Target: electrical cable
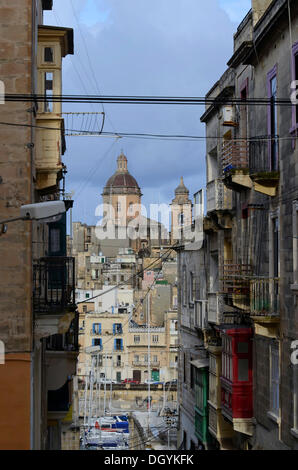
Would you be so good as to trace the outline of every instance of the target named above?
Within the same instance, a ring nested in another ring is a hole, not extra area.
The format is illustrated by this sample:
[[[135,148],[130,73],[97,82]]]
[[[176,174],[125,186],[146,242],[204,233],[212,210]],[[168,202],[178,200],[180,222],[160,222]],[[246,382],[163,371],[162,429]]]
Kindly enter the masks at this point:
[[[173,251],[174,247],[178,245],[178,242],[170,246],[163,255],[158,258],[148,265],[146,268],[139,271],[130,278],[125,281],[122,281],[116,285],[111,287],[111,289],[109,289],[103,293],[97,295],[79,302],[76,302],[77,305],[83,303],[87,303],[92,300],[106,294],[111,291],[123,285],[128,285],[130,280],[134,280],[133,279],[138,277],[145,272],[149,270],[147,269],[152,266],[154,264],[159,261],[169,252]]]
[[[50,102],[69,103],[91,103],[128,104],[147,104],[170,105],[210,105],[219,106],[228,104],[233,105],[237,104],[243,106],[244,104],[251,105],[262,105],[267,106],[271,104],[271,98],[248,98],[244,99],[240,98],[227,98],[223,99],[216,97],[183,97],[161,96],[132,96],[110,95],[72,95],[60,94],[51,96]],[[5,102],[43,102],[50,100],[43,95],[37,94],[5,94]],[[281,106],[294,106],[290,98],[276,98],[275,104]]]

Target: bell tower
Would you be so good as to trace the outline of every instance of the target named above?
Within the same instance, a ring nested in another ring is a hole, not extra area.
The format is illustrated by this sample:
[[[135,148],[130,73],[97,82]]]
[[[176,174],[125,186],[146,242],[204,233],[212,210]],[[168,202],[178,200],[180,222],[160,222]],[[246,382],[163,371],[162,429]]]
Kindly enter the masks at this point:
[[[173,244],[180,240],[181,242],[184,238],[187,230],[190,230],[192,222],[192,203],[189,197],[189,191],[184,184],[183,177],[181,177],[179,186],[175,190],[175,197],[172,201],[171,206],[171,244]]]

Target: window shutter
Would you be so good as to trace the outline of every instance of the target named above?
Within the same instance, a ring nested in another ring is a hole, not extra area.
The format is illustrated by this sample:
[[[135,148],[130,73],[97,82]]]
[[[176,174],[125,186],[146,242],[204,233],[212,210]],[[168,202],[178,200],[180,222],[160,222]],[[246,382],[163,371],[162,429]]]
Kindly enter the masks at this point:
[[[121,338],[120,342],[121,341],[120,345],[121,343],[121,350],[123,350],[123,340]]]
[[[115,332],[116,324],[113,324],[113,335],[115,335]]]

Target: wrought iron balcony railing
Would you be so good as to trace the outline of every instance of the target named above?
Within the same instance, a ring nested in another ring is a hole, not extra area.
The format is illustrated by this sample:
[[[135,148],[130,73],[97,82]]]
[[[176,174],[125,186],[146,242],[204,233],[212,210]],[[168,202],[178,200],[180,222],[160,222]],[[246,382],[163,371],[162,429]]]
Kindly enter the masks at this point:
[[[34,312],[40,314],[62,314],[67,311],[73,311],[76,309],[75,298],[75,261],[73,257],[43,257],[33,267],[33,304]]]
[[[249,145],[248,141],[243,139],[244,140],[228,140],[223,142],[222,149],[222,165],[223,175],[225,176],[234,170],[240,170],[248,169],[249,165]]]
[[[250,284],[250,303],[251,315],[256,316],[262,316],[279,317],[279,279],[275,278],[264,278],[260,279],[252,280]]]
[[[252,270],[250,265],[244,264],[236,264],[231,260],[225,260],[221,267],[221,274],[222,292],[230,294],[241,294],[245,293],[249,295],[250,278],[252,274]]]

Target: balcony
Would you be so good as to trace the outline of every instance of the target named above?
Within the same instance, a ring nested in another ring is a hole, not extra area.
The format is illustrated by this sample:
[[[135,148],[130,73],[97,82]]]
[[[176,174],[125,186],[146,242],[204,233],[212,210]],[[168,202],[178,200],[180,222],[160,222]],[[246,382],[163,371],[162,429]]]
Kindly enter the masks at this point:
[[[247,140],[225,140],[222,146],[222,159],[223,181],[226,187],[236,191],[240,191],[248,188],[252,188],[252,182],[249,175],[249,145]]]
[[[49,336],[46,340],[46,351],[74,351],[79,352],[78,336],[79,332],[78,325],[78,315],[76,315],[71,324],[69,329],[67,333],[61,334],[57,334]]]
[[[36,146],[37,150],[36,155],[36,174],[37,178],[36,185],[38,190],[44,190],[50,188],[57,189],[57,185],[62,176],[63,164],[61,161],[61,155],[65,146],[64,127],[64,120],[55,113],[54,117],[49,113],[39,113],[37,117],[37,125],[44,128],[37,129],[36,141],[37,140]]]
[[[34,313],[38,315],[63,315],[68,312],[72,312],[76,310],[75,297],[75,262],[74,258],[66,257],[48,257],[46,258],[41,258],[38,263],[33,266],[33,305]]]
[[[228,211],[232,210],[232,191],[226,188],[222,180],[223,179],[218,178],[208,183],[206,188],[207,198],[207,213],[218,211]]]
[[[227,296],[229,304],[234,307],[245,311],[249,311],[250,307],[250,282],[252,270],[250,265],[242,264],[236,264],[231,260],[225,260],[223,264],[220,268],[221,274],[221,291]]]
[[[98,329],[99,330],[95,330],[91,329],[90,332],[90,336],[97,336],[102,335],[102,331]]]
[[[249,151],[249,167],[250,177],[253,181],[255,190],[264,194],[271,196],[276,196],[276,189],[279,183],[279,136],[261,136],[256,138],[250,142]]]
[[[280,319],[279,310],[279,279],[275,278],[265,278],[261,279],[256,279],[251,281],[250,286],[250,303],[251,317],[256,325],[256,333],[271,337],[276,337]]]
[[[101,329],[103,330],[97,329],[93,330],[93,329],[90,330],[90,334],[91,336],[108,335],[114,336],[117,335],[122,335],[123,333],[123,332],[122,328],[119,328],[114,330],[112,329]]]
[[[144,361],[139,361],[133,360],[135,361],[132,361],[133,366],[140,367],[148,367],[149,364],[148,361],[142,360]],[[159,361],[152,361],[154,360],[150,361],[150,367],[159,367],[160,363]]]
[[[60,389],[68,378],[76,373],[76,367],[77,357],[79,353],[78,334],[78,314],[72,321],[68,331],[64,334],[56,334],[49,336],[46,340],[46,350],[45,354],[46,360],[46,381],[48,390],[54,391]]]

